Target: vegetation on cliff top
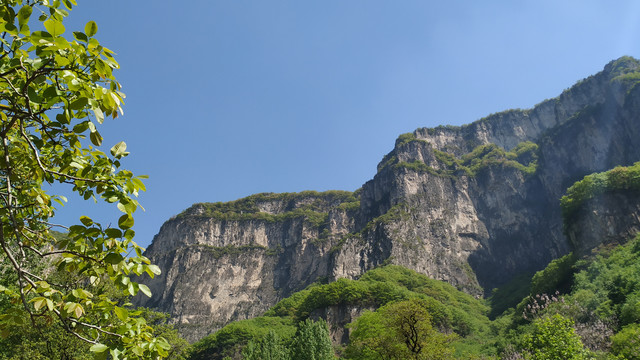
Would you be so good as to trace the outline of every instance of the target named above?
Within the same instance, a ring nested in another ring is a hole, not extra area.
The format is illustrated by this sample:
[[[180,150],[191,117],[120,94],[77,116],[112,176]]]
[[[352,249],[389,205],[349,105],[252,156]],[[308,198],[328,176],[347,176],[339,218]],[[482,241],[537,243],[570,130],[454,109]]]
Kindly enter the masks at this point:
[[[640,80],[640,61],[637,60],[629,56],[624,56],[610,63],[611,69],[611,82],[616,82],[622,85],[629,92]]]
[[[202,203],[195,204],[175,217],[181,219],[192,217],[201,218],[209,218],[219,220],[243,221],[250,220],[262,220],[270,222],[279,222],[297,218],[302,218],[317,228],[326,222],[329,209],[340,209],[344,211],[353,211],[359,208],[358,192],[332,190],[324,192],[308,191],[297,193],[262,193],[253,195],[237,200],[228,202]],[[267,213],[266,209],[270,209]]]
[[[565,225],[570,224],[578,211],[587,201],[607,192],[620,191],[640,191],[640,161],[631,166],[625,167],[617,167],[611,170],[605,172],[588,175],[568,188],[566,195],[561,198],[560,202]]]
[[[437,176],[448,177],[468,176],[474,177],[483,170],[490,167],[499,166],[515,168],[527,175],[535,173],[538,163],[538,145],[530,141],[519,143],[512,151],[507,151],[494,144],[477,145],[472,151],[459,157],[447,152],[433,148],[428,149],[433,153],[436,160],[439,164],[438,168],[430,166],[419,160],[408,162],[398,160],[397,152],[403,147],[412,142],[420,142],[426,146],[430,146],[426,141],[417,139],[413,133],[408,133],[400,136],[396,141],[396,148],[384,157],[378,167],[379,172],[388,167],[395,169],[407,169],[419,172],[427,172]]]

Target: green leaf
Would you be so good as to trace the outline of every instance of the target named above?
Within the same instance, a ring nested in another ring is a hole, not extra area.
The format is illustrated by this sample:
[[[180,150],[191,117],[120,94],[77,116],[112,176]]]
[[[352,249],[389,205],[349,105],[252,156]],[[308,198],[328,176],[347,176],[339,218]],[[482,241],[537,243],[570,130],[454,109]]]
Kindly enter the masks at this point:
[[[44,21],[43,25],[50,34],[54,37],[60,36],[61,35],[65,32],[65,28],[63,24],[59,21],[53,19],[49,19],[49,20]]]
[[[32,302],[33,302],[34,308],[37,312],[38,311],[43,307],[46,305],[46,299],[43,297],[36,297],[29,301]]]
[[[111,264],[118,264],[124,259],[122,255],[117,253],[110,253],[102,260],[105,262]]]
[[[133,178],[132,181],[137,188],[138,189],[143,190],[141,191],[146,191],[146,188],[143,182],[138,178]]]
[[[85,26],[84,31],[87,36],[90,37],[94,36],[97,33],[98,29],[97,24],[93,21],[89,21]]]
[[[104,114],[100,108],[98,107],[96,107],[92,109],[96,118],[96,121],[99,123],[103,123],[104,121]]]
[[[81,216],[80,219],[83,225],[87,226],[91,226],[93,224],[93,220],[90,218],[86,216]]]
[[[123,237],[122,236],[122,231],[118,229],[113,228],[109,228],[105,230],[105,233],[111,238],[115,238],[115,239]]]
[[[131,296],[135,296],[137,292],[136,285],[135,283],[131,282],[127,285],[127,289],[129,293]]]
[[[75,289],[73,290],[72,291],[72,295],[74,296],[78,299],[85,299],[93,297],[93,294],[83,289]]]
[[[147,285],[142,284],[138,284],[139,288],[139,290],[143,292],[148,297],[152,297],[152,294],[150,290]]]
[[[20,10],[19,9],[18,16],[19,25],[22,29],[23,25],[26,25],[32,13],[32,7],[28,5],[24,5]]]
[[[128,310],[124,308],[116,306],[114,309],[114,311],[116,315],[120,320],[125,321],[128,317]]]
[[[65,311],[71,315],[75,316],[76,318],[80,318],[84,312],[83,308],[80,304],[72,302],[67,302],[65,305]]]
[[[86,97],[80,97],[72,102],[69,106],[70,109],[75,110],[80,110],[84,108],[88,103],[88,98]]]
[[[119,158],[127,154],[126,150],[127,146],[125,142],[124,141],[120,141],[120,142],[113,146],[110,150],[111,153],[113,157]]]
[[[107,350],[108,348],[106,345],[102,344],[96,344],[90,347],[90,349],[91,352],[101,353]]]
[[[89,121],[85,121],[75,125],[73,128],[73,132],[79,134],[85,132],[89,127],[90,122]]]
[[[125,214],[120,217],[118,221],[118,225],[120,228],[125,230],[131,228],[134,224],[134,220],[132,216],[128,214]]]
[[[53,311],[54,307],[53,301],[47,298],[46,301],[47,307],[49,311]]]
[[[144,351],[141,347],[137,346],[136,346],[132,348],[132,352],[138,356],[141,357],[144,355]]]
[[[131,229],[127,229],[124,234],[124,236],[127,240],[131,240],[133,239],[135,235],[135,231]]]
[[[160,275],[161,273],[161,269],[156,265],[149,265],[148,268],[148,270],[152,273],[156,275]]]
[[[102,144],[103,138],[100,134],[99,132],[95,131],[90,133],[90,139],[92,143],[96,146],[100,146]]]
[[[82,32],[73,32],[74,38],[79,41],[84,42],[88,42],[88,38],[87,35]]]

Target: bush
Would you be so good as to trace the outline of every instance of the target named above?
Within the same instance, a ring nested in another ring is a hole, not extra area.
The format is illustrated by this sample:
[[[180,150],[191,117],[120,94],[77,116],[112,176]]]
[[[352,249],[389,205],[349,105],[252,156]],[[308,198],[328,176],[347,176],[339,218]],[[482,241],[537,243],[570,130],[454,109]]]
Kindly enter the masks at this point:
[[[524,352],[530,355],[532,360],[581,360],[587,358],[587,353],[583,346],[579,336],[575,333],[573,326],[573,321],[557,314],[550,317],[546,317],[538,319],[533,323],[534,329],[532,334],[528,334],[523,337],[522,347]]]
[[[612,353],[623,357],[628,360],[640,360],[640,324],[633,324],[625,327],[618,333],[611,337],[612,343]]]

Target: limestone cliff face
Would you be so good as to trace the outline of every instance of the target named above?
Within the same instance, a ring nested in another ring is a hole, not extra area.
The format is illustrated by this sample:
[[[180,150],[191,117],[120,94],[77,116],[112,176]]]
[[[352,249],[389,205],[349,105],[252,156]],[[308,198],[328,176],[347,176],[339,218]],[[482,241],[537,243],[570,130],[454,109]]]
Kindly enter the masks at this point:
[[[640,138],[640,88],[635,86],[640,63],[631,58],[622,58],[607,65],[602,72],[584,80],[554,99],[544,101],[531,110],[516,110],[495,114],[465,126],[422,129],[399,136],[394,149],[380,162],[376,176],[355,193],[342,192],[286,194],[262,194],[225,204],[198,204],[165,223],[145,254],[163,269],[163,274],[148,283],[155,295],[152,299],[139,299],[139,304],[170,312],[185,334],[194,340],[233,320],[249,318],[260,314],[280,299],[318,280],[332,280],[342,277],[354,278],[382,263],[391,262],[448,282],[470,293],[480,296],[522,272],[541,269],[552,259],[571,251],[571,246],[563,231],[559,202],[567,187],[587,174],[640,161],[640,149],[634,139]]]
[[[636,236],[640,231],[640,193],[633,191],[615,191],[605,193],[590,200],[580,208],[573,221],[567,226],[566,231],[568,237],[573,246],[575,252],[579,255],[585,254],[602,244],[623,244]]]
[[[196,340],[232,321],[246,319],[260,315],[282,298],[329,274],[334,239],[354,230],[353,204],[358,204],[352,193],[334,191],[325,193],[305,192],[297,194],[260,194],[228,204],[196,204],[177,217],[166,222],[146,252],[147,256],[163,270],[162,275],[146,281],[155,296],[151,298],[137,297],[137,304],[161,309],[170,313],[183,334],[190,340]]]

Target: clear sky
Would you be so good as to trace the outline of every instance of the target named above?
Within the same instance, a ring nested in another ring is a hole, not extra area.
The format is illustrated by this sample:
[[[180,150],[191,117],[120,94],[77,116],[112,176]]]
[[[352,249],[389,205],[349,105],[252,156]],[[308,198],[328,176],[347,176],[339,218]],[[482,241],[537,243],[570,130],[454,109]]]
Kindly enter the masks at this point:
[[[395,137],[420,127],[467,124],[489,114],[512,108],[529,108],[547,98],[555,97],[579,80],[600,71],[610,61],[624,55],[640,57],[640,1],[465,1],[293,0],[289,1],[199,0],[184,1],[79,0],[66,23],[68,32],[82,29],[88,20],[95,20],[100,28],[96,37],[116,53],[122,69],[115,72],[127,96],[124,117],[106,121],[101,130],[107,148],[124,139],[131,153],[123,167],[151,177],[140,200],[146,211],[136,213],[136,241],[146,248],[165,221],[196,202],[229,201],[260,192],[297,192],[305,190],[355,190],[375,175],[377,162],[393,148]],[[119,211],[70,197],[55,221],[69,224],[84,213],[105,224],[118,222]]]

